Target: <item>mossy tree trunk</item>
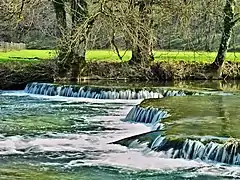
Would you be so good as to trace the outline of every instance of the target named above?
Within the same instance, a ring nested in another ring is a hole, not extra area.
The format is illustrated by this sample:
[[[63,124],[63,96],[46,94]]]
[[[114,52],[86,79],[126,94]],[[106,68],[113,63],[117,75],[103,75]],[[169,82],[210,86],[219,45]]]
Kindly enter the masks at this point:
[[[65,34],[67,27],[67,21],[66,16],[65,5],[66,5],[63,0],[52,0],[53,6],[54,6],[55,14],[57,22],[57,28],[58,26],[57,32],[57,36],[59,39],[59,46],[58,48],[59,52],[57,62],[56,61],[57,67],[57,76],[61,78],[65,77],[68,69],[69,68],[65,67],[65,64],[63,60],[65,58],[67,49],[63,40],[65,38]]]
[[[70,40],[72,41],[71,46],[71,51],[68,58],[70,60],[69,65],[70,63],[70,80],[75,81],[76,81],[80,73],[80,70],[85,66],[86,62],[85,58],[86,50],[86,38],[85,34],[79,34],[79,30],[85,21],[86,21],[88,14],[87,4],[85,0],[72,0],[71,3],[72,24],[72,36],[74,39]],[[76,40],[75,38],[76,38],[80,38]]]
[[[85,65],[86,61],[85,62],[86,44],[86,39],[84,27],[83,23],[84,24],[87,18],[88,14],[87,8],[87,4],[85,0],[70,0],[70,5],[72,21],[71,29],[68,29],[67,30],[66,13],[65,8],[67,2],[62,0],[53,0],[56,16],[57,22],[59,27],[60,37],[58,63],[57,61],[58,72],[57,76],[60,78],[66,78],[72,81],[77,81],[78,77],[80,73],[80,69]],[[70,30],[70,34],[68,31]]]
[[[221,69],[223,65],[228,48],[232,33],[234,27],[236,23],[239,19],[236,19],[235,16],[236,16],[235,13],[236,0],[226,0],[225,6],[224,9],[224,23],[222,36],[221,41],[217,55],[214,62],[212,64],[212,70],[218,71],[217,72],[217,76],[220,77],[221,75]]]
[[[132,44],[132,56],[129,62],[131,64],[148,64],[154,59],[152,51],[153,42],[152,33],[152,21],[153,21],[150,16],[151,16],[151,9],[153,4],[153,0],[142,0],[137,2],[133,1],[131,2],[136,4],[133,5],[138,8],[139,14],[139,22],[140,26],[136,28],[137,34]]]

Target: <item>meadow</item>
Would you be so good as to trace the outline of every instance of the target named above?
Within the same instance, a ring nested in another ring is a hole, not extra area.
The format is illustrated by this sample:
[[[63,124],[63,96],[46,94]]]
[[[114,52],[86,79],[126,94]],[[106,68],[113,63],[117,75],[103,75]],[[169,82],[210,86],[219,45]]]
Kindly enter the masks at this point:
[[[212,62],[216,56],[216,52],[202,52],[180,51],[170,51],[156,50],[158,51],[154,51],[154,55],[155,59],[156,62],[163,61],[182,61],[191,63],[192,62],[202,62],[204,63],[208,62]],[[23,62],[38,62],[44,60],[52,59],[57,56],[57,52],[53,50],[13,50],[15,51],[11,51],[3,52],[5,51],[0,51],[0,62],[10,62],[14,61]],[[131,57],[131,51],[120,51],[121,55],[125,54],[123,58],[123,60],[120,60],[115,52],[110,50],[88,50],[86,54],[86,60],[89,61],[98,61],[117,62],[126,61],[130,59]],[[235,53],[233,52],[228,52],[227,55],[226,59],[227,61],[236,62],[240,62],[240,52]]]

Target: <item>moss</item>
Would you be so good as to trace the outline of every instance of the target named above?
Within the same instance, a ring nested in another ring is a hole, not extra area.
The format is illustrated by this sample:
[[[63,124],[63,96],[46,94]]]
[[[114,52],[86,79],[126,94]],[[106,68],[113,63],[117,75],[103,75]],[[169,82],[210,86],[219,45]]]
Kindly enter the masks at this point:
[[[225,143],[227,144],[228,142],[232,144],[232,142],[237,142],[240,140],[238,139],[227,138],[215,137],[211,137],[195,136],[173,135],[167,135],[165,136],[168,141],[174,142],[178,142],[182,143],[186,141],[187,139],[190,140],[199,141],[205,145],[206,144],[211,143],[209,142],[214,142],[220,144],[225,144]]]

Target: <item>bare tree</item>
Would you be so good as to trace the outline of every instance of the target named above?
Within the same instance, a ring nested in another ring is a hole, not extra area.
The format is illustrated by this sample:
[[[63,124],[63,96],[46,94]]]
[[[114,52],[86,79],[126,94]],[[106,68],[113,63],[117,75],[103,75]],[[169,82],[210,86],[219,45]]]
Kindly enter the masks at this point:
[[[58,29],[58,36],[61,37],[64,35],[64,31],[66,30],[67,26],[66,14],[64,1],[62,0],[55,0],[51,1],[53,2],[55,13],[57,21]]]
[[[236,13],[236,10],[237,4],[236,0],[226,0],[224,10],[224,16],[223,29],[221,41],[216,59],[215,60],[212,65],[213,69],[218,71],[218,76],[221,76],[221,68],[224,62],[225,58],[227,52],[233,29],[233,28],[239,20],[239,13]]]
[[[138,26],[134,27],[132,27],[136,33],[135,39],[133,39],[132,44],[132,57],[130,61],[129,62],[130,64],[139,63],[147,63],[147,64],[154,59],[152,51],[153,49],[153,43],[152,24],[153,26],[152,12],[153,0],[141,0],[143,1],[132,0],[130,3],[130,8],[137,8],[138,16],[137,22]]]
[[[69,4],[65,1],[60,0],[54,1],[53,2],[55,10],[56,16],[58,22],[60,34],[61,35],[58,60],[57,64],[58,66],[58,76],[63,77],[68,76],[71,81],[76,81],[79,75],[80,71],[85,64],[86,63],[85,59],[86,47],[86,38],[93,23],[93,19],[88,16],[88,6],[86,0],[71,0]],[[67,26],[66,9],[69,8],[71,17],[71,28],[68,32]]]

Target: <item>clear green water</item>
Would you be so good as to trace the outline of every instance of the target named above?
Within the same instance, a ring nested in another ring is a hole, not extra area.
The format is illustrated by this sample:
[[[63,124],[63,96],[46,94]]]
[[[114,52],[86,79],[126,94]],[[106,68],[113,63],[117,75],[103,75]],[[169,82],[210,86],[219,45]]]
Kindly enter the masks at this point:
[[[237,179],[240,175],[240,168],[236,167],[217,164],[207,164],[200,161],[191,161],[180,159],[167,159],[158,155],[144,152],[144,147],[136,147],[129,149],[123,146],[110,144],[109,143],[123,138],[150,131],[144,124],[132,124],[121,121],[133,105],[140,103],[140,101],[130,100],[106,100],[84,99],[57,97],[35,96],[29,96],[20,91],[9,92],[5,91],[0,93],[0,179],[42,180],[48,179],[73,180],[71,179],[90,180],[112,180],[116,179],[133,180],[141,179],[139,180],[192,179],[200,180],[211,179]]]
[[[164,123],[166,132],[167,135],[184,136],[207,136],[229,138],[233,138],[240,139],[240,115],[239,111],[240,107],[240,95],[222,96],[216,95],[218,96],[196,96],[176,97],[172,97],[161,99],[151,99],[143,101],[141,105],[145,107],[151,106],[156,107],[160,109],[165,110],[171,115],[162,121]]]

